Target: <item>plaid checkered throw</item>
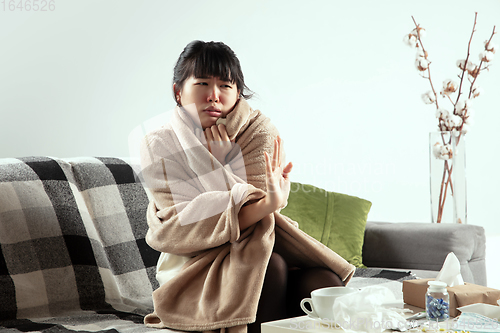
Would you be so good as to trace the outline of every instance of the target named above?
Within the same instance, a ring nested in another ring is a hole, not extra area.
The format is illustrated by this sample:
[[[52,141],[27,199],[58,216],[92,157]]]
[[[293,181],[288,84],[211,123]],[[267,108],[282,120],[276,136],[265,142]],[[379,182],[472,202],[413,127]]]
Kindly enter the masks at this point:
[[[18,159],[0,159],[0,328],[23,327],[20,331],[44,331],[84,330],[97,331],[120,327],[136,328],[140,331],[147,330],[142,323],[142,317],[153,309],[151,294],[158,286],[155,276],[156,262],[160,254],[146,245],[145,236],[147,231],[146,212],[148,197],[142,185],[138,183],[132,167],[122,160],[114,158],[95,158],[55,159],[43,157],[31,157]],[[35,322],[32,318],[44,318]]]

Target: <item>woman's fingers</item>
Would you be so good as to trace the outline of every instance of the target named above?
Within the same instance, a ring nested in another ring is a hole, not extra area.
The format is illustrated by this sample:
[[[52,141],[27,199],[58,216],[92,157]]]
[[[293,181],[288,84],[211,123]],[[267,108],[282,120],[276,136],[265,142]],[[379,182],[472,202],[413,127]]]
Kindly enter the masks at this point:
[[[205,136],[207,141],[208,149],[211,153],[211,145],[214,140],[212,133],[210,129],[211,128],[206,128],[204,132],[205,132]]]
[[[271,180],[273,175],[272,164],[271,159],[268,153],[266,152],[264,152],[266,164],[266,179],[268,182],[268,184]]]
[[[211,129],[212,128],[206,128],[205,131],[205,133],[207,140],[214,141],[214,138],[213,133]]]
[[[220,124],[218,125],[214,125],[205,129],[205,134],[208,144],[208,148],[210,152],[221,164],[225,164],[227,155],[229,154],[233,147],[234,140],[230,140],[226,128],[224,124]]]
[[[230,141],[230,140],[227,133],[226,128],[224,124],[219,124],[217,127],[218,131],[220,135],[221,140],[224,141]]]
[[[281,167],[282,163],[282,141],[280,136],[277,136],[277,143],[278,147],[277,156],[277,166],[280,167]]]
[[[283,177],[286,179],[290,178],[289,177],[289,173],[292,171],[293,165],[290,161],[285,167],[283,170]]]
[[[217,126],[213,125],[215,126],[210,127],[210,132],[212,133],[213,141],[220,143],[221,139],[221,137],[218,129]]]
[[[274,140],[273,158],[272,161],[272,169],[273,171],[279,166],[278,161],[278,148],[279,150],[278,144],[278,140]]]
[[[220,143],[224,141],[228,142],[231,141],[228,136],[226,128],[224,124],[220,124],[218,125],[214,125],[210,127],[205,129],[207,140]]]
[[[266,171],[267,199],[270,204],[277,209],[286,206],[286,204],[290,189],[290,180],[289,175],[294,165],[290,162],[285,166],[281,165],[285,163],[284,158],[283,141],[279,136],[274,140],[273,153],[272,158],[269,153],[265,152],[264,154],[266,166]]]

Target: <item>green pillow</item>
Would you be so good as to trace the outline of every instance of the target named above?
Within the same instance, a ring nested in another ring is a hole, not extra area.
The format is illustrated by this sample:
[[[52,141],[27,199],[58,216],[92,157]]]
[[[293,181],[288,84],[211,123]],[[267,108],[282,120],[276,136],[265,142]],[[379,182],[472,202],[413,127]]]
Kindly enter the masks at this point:
[[[329,191],[310,185],[292,182],[287,206],[281,210],[282,214],[287,216],[299,223],[299,228],[327,246],[355,266],[365,268],[362,262],[362,250],[367,217],[371,207],[371,202],[357,197]]]

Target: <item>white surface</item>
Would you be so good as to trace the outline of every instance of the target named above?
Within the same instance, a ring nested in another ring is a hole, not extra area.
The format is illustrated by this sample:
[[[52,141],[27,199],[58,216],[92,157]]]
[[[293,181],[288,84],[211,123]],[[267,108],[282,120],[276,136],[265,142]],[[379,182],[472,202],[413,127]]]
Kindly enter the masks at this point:
[[[307,316],[300,316],[302,317],[291,318],[275,321],[264,323],[261,326],[261,333],[280,333],[303,332],[320,332],[339,331],[343,331],[338,325],[331,321],[319,320],[311,318]],[[405,309],[411,310],[405,314],[405,318],[424,310],[422,309],[408,305],[404,305]],[[403,304],[391,304],[392,307],[399,306],[403,309]],[[383,332],[390,332],[389,329]]]
[[[0,157],[43,155],[63,157],[80,156],[126,156],[128,152],[128,135],[137,125],[175,107],[171,92],[172,68],[183,47],[193,39],[222,40],[231,46],[240,58],[247,83],[258,95],[250,103],[269,116],[279,129],[284,140],[288,158],[294,162],[293,180],[369,199],[373,202],[369,220],[397,222],[430,222],[428,168],[428,132],[437,126],[433,107],[422,104],[420,95],[430,89],[428,82],[420,77],[414,67],[414,52],[402,43],[403,36],[415,27],[411,15],[427,30],[426,48],[432,61],[434,83],[439,89],[443,80],[457,77],[456,60],[465,57],[475,11],[479,14],[471,55],[475,60],[484,40],[489,38],[493,25],[500,27],[500,1],[496,0],[422,0],[417,3],[397,0],[371,1],[320,1],[257,0],[252,2],[135,0],[106,1],[92,0],[57,0],[54,12],[0,11],[0,116],[2,127],[0,134]],[[468,216],[471,223],[485,226],[487,234],[500,233],[495,203],[500,185],[500,178],[494,167],[500,163],[500,154],[494,153],[498,135],[500,95],[499,52],[489,72],[480,75],[478,81],[486,93],[475,102],[475,123],[467,137]]]
[[[500,289],[500,267],[499,263],[500,247],[500,235],[493,235],[487,236],[486,245],[486,259],[487,281],[487,286],[496,289]]]

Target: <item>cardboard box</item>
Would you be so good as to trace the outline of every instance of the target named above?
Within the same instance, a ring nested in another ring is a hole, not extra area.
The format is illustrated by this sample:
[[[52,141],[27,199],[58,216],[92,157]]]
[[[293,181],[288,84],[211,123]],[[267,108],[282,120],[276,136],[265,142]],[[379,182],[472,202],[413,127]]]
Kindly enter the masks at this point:
[[[457,308],[468,305],[478,303],[484,303],[493,305],[497,305],[497,300],[500,299],[500,290],[495,289],[468,283],[462,285],[446,288],[449,294],[450,304],[450,316],[453,317],[459,316],[460,312]],[[435,279],[418,279],[414,280],[407,280],[403,281],[403,298],[405,303],[425,309],[425,296],[428,286],[427,282]]]

